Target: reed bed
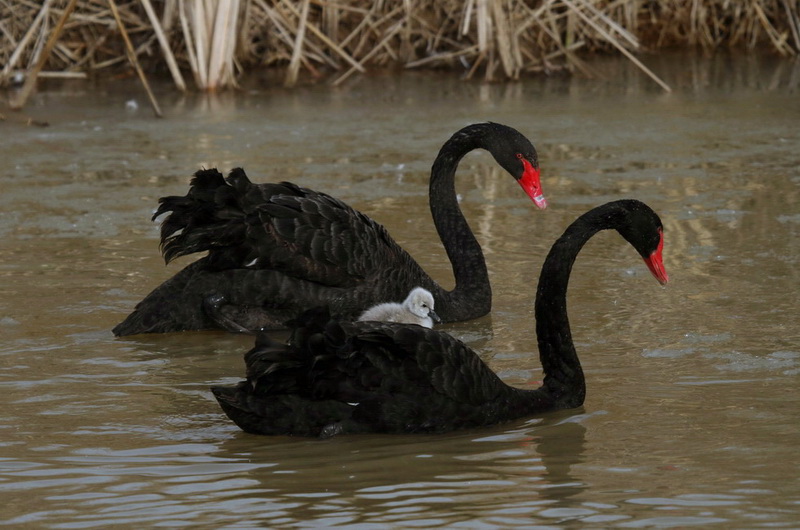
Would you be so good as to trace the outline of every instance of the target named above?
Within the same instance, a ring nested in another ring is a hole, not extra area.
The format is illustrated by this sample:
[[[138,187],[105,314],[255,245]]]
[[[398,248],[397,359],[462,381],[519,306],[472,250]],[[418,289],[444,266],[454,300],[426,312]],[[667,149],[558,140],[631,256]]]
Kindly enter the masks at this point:
[[[197,87],[211,90],[235,86],[238,75],[264,67],[281,69],[288,87],[302,78],[330,77],[335,85],[369,69],[393,67],[458,70],[467,78],[480,77],[487,80],[512,80],[535,73],[588,71],[585,61],[594,54],[618,53],[624,55],[668,91],[668,87],[638,59],[639,53],[677,47],[711,50],[730,47],[743,50],[768,49],[785,56],[800,53],[800,3],[796,0],[667,0],[663,1],[621,0],[203,0],[78,0],[46,57],[47,42],[71,0],[0,0],[0,86],[19,80],[44,58],[41,76],[77,77],[101,71],[117,72],[139,61],[145,72],[169,74],[179,89],[186,90],[183,74],[190,72]],[[123,35],[128,34],[133,56],[127,51]]]

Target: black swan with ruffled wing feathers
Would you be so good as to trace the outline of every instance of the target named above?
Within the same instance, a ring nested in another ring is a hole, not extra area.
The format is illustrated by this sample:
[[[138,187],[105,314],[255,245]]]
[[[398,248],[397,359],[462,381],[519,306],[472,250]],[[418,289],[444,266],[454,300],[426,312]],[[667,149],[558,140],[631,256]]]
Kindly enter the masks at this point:
[[[512,128],[497,123],[479,123],[460,129],[443,145],[432,167],[429,194],[430,207],[435,225],[452,265],[456,286],[449,291],[438,285],[392,238],[380,224],[329,195],[287,183],[252,184],[242,169],[234,169],[226,179],[216,169],[197,171],[186,196],[163,197],[154,219],[169,212],[161,226],[161,248],[167,263],[177,257],[207,250],[208,255],[190,264],[155,289],[137,305],[134,311],[112,331],[117,335],[223,328],[236,331],[283,327],[285,322],[305,310],[326,304],[337,314],[350,319],[378,303],[402,301],[413,287],[422,286],[434,295],[439,316],[446,322],[467,320],[487,314],[491,308],[491,289],[483,252],[459,208],[454,182],[458,163],[469,151],[486,148],[541,209],[547,205],[541,191],[539,166],[535,148],[528,139]]]
[[[432,433],[489,425],[555,410],[582,406],[585,396],[585,379],[571,336],[566,307],[566,294],[572,266],[580,249],[598,230],[615,229],[642,255],[651,272],[663,285],[668,279],[662,260],[663,230],[659,217],[644,203],[634,200],[621,200],[595,208],[575,220],[552,247],[542,267],[535,300],[536,331],[540,360],[546,376],[540,389],[519,389],[506,385],[471,349],[446,333],[413,325],[333,320],[325,307],[307,311],[293,323],[293,333],[287,344],[272,341],[264,334],[258,336],[256,346],[245,355],[247,379],[235,386],[211,388],[225,412],[244,432],[273,435],[326,436],[348,433]]]

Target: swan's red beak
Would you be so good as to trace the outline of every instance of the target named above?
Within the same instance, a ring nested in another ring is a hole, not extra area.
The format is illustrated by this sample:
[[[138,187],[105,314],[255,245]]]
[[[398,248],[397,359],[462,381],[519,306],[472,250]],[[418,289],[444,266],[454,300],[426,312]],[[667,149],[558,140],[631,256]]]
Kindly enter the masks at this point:
[[[668,283],[668,275],[664,267],[662,254],[664,242],[663,230],[659,229],[660,240],[657,249],[648,257],[644,259],[645,262],[651,272],[661,285]]]
[[[520,185],[526,193],[534,202],[538,208],[543,209],[547,208],[547,202],[543,194],[540,181],[540,171],[538,167],[534,167],[527,159],[521,159],[524,169],[522,177],[518,181]]]

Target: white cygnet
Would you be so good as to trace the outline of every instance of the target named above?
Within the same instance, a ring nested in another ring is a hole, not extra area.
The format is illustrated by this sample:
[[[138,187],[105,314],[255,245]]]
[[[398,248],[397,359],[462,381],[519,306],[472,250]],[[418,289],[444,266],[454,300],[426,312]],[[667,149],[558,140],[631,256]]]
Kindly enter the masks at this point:
[[[365,311],[357,320],[362,321],[380,321],[413,324],[417,324],[431,329],[434,323],[440,323],[441,320],[434,310],[434,298],[428,290],[416,286],[402,303],[396,303],[392,302],[379,304]]]

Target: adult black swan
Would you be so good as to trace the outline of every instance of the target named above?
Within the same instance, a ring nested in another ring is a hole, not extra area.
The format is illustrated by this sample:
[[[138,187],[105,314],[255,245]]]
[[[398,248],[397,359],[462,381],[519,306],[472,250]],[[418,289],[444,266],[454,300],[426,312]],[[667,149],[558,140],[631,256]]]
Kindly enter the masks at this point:
[[[171,211],[161,225],[161,247],[166,263],[177,257],[207,250],[209,255],[190,264],[145,297],[124,321],[112,329],[115,335],[223,328],[237,331],[285,327],[285,322],[310,308],[327,304],[337,315],[353,319],[369,307],[385,302],[401,302],[414,287],[422,287],[434,294],[438,314],[444,322],[468,320],[487,314],[491,308],[491,289],[484,256],[459,207],[453,180],[459,162],[469,151],[486,148],[541,209],[547,205],[541,191],[537,154],[531,142],[516,130],[498,123],[479,123],[460,129],[444,144],[432,165],[429,194],[430,207],[435,226],[452,264],[456,287],[449,292],[437,284],[390,236],[383,226],[329,195],[287,183],[252,184],[242,169],[234,169],[226,180],[216,169],[197,171],[186,196],[163,197],[153,219]]]
[[[244,431],[257,434],[327,436],[343,433],[431,433],[493,424],[548,411],[579,407],[586,397],[584,376],[572,341],[566,308],[566,294],[571,268],[580,249],[597,231],[615,228],[643,257],[652,274],[663,284],[669,280],[662,261],[663,229],[659,217],[644,203],[634,200],[621,200],[600,206],[579,217],[553,245],[544,263],[539,280],[535,304],[536,331],[541,362],[545,375],[542,387],[531,391],[506,386],[467,346],[445,333],[413,325],[330,320],[327,309],[309,310],[296,321],[288,345],[271,341],[265,334],[259,335],[255,348],[246,354],[247,379],[235,386],[211,388],[225,413]]]

